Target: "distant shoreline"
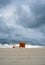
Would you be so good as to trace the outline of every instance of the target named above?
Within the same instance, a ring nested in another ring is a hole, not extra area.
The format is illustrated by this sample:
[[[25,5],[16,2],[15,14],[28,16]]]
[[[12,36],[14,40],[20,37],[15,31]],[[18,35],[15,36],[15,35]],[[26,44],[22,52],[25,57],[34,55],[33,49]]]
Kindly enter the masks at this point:
[[[13,46],[18,47],[19,47],[19,44],[0,44],[0,48],[12,48]],[[41,48],[45,47],[45,46],[35,45],[27,44],[26,43],[25,48]]]

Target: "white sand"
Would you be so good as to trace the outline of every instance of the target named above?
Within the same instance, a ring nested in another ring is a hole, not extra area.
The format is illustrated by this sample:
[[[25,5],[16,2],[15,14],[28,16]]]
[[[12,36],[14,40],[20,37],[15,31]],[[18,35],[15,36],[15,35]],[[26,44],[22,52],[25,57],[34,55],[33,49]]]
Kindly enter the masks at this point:
[[[45,48],[0,48],[0,65],[45,65]]]

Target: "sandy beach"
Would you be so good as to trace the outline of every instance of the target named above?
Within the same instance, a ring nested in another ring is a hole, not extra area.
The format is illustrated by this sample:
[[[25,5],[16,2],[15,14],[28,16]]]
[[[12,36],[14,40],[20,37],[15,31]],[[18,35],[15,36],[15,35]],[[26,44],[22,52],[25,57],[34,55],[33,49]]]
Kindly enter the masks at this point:
[[[45,65],[45,48],[0,48],[0,65]]]

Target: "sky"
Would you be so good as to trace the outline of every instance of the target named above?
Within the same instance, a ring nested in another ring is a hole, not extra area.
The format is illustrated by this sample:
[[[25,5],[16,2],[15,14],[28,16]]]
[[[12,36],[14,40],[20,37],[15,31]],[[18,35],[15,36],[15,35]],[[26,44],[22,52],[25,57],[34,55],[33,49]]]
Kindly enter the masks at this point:
[[[30,43],[36,45],[45,45],[45,0],[0,0],[0,41],[3,41],[1,42],[8,40],[9,41],[13,41],[14,40],[16,42],[23,41],[27,43]]]

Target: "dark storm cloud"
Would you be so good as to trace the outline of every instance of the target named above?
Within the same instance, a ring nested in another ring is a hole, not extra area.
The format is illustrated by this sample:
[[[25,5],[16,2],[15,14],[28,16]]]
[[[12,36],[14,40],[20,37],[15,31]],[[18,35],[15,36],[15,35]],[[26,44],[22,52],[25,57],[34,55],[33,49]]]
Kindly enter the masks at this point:
[[[8,5],[9,3],[10,5],[11,0],[0,0],[0,8],[4,8],[3,7]]]
[[[34,0],[35,2],[32,1],[31,4],[30,9],[33,15],[34,17],[35,15],[34,25],[33,23],[32,27],[38,27],[44,24],[45,24],[45,1],[43,0],[38,0],[36,1]],[[33,19],[33,18],[32,17],[32,19]]]
[[[18,0],[20,1],[16,0],[4,0],[4,3],[3,0],[0,0],[0,9],[1,7],[0,12],[0,40],[3,39],[14,40],[11,42],[15,42],[24,41],[28,43],[34,44],[37,45],[35,44],[40,45],[45,45],[45,40],[44,42],[45,36],[45,0]]]
[[[30,3],[27,3],[23,4],[25,9],[27,9],[25,10],[23,10],[20,6],[19,9],[17,10],[19,18],[18,22],[19,20],[18,24],[23,25],[25,27],[36,28],[41,26],[41,25],[45,24],[45,1],[43,0],[44,1],[40,0],[37,1],[37,0],[32,1],[34,0],[30,0]],[[29,7],[29,11],[28,13],[29,13],[28,15],[26,11]],[[26,8],[27,6],[28,8]],[[26,7],[25,8],[25,6],[26,6]]]
[[[8,33],[8,27],[6,25],[4,21],[4,18],[2,17],[0,17],[0,32],[4,33]]]

